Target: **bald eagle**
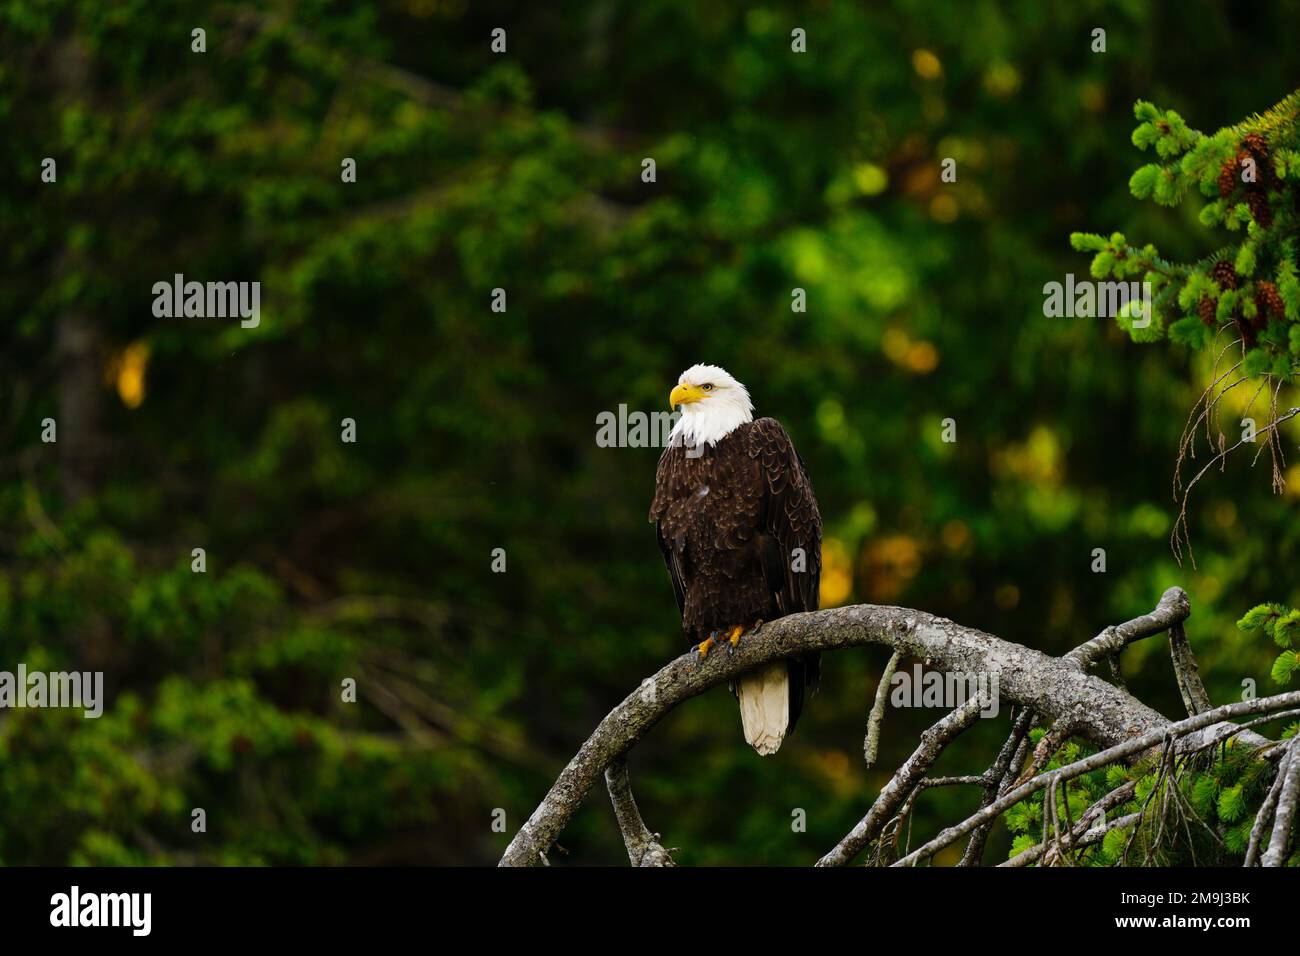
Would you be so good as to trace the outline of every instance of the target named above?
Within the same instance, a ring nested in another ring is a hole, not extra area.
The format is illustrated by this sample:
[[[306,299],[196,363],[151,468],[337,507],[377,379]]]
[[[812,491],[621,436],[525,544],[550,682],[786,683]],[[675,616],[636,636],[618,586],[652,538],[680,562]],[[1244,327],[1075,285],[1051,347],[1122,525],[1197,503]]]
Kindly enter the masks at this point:
[[[743,634],[784,615],[818,608],[821,549],[821,521],[813,490],[802,461],[782,425],[772,418],[753,419],[753,407],[746,387],[717,365],[696,365],[683,372],[669,397],[670,406],[683,409],[658,464],[655,492],[650,515],[671,578],[686,637],[701,659],[719,642],[734,648]],[[731,687],[738,698],[746,741],[761,755],[774,754],[801,714],[806,688],[815,691],[820,675],[820,655],[812,653],[773,663],[741,676]]]

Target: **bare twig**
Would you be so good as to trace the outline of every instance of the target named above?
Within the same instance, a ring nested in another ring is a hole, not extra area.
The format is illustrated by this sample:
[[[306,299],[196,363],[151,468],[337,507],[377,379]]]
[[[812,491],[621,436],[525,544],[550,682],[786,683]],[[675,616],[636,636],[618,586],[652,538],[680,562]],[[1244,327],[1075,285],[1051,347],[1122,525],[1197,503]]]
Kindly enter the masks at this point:
[[[986,782],[984,776],[963,775],[929,778],[922,779],[907,797],[898,811],[883,827],[880,837],[875,842],[875,850],[869,858],[869,865],[882,866],[887,852],[893,852],[896,858],[898,836],[903,823],[907,823],[908,840],[906,845],[910,848],[911,812],[913,805],[923,791],[938,787],[964,785],[982,785]]]
[[[612,762],[605,772],[605,779],[617,820],[632,867],[660,867],[675,866],[671,853],[660,844],[658,834],[652,833],[644,823],[632,793],[625,759],[619,758]]]
[[[873,767],[877,759],[881,726],[882,725],[889,693],[889,685],[902,657],[901,651],[895,650],[889,660],[877,686],[874,703],[868,719],[868,728],[864,743],[864,758],[867,768]]]
[[[1027,735],[1035,717],[1031,710],[1025,709],[1015,717],[1012,731],[1003,745],[994,763],[986,773],[988,781],[980,808],[988,806],[1010,787],[1017,773],[1018,768],[1022,766],[1027,748]],[[979,866],[992,825],[991,821],[977,827],[972,834],[959,866]]]
[[[817,862],[818,867],[847,865],[870,841],[878,835],[897,807],[921,780],[949,743],[963,731],[972,725],[987,702],[976,696],[962,706],[952,711],[922,734],[919,745],[885,786],[864,818],[833,848]]]
[[[1071,846],[1080,848],[1100,842],[1110,830],[1121,828],[1126,828],[1139,822],[1142,816],[1141,812],[1136,812],[1085,830],[1077,826],[1075,834],[1071,836]],[[1033,864],[1045,853],[1045,844],[1037,844],[998,866],[1003,867],[1021,867]]]
[[[1180,512],[1175,522],[1174,531],[1175,554],[1181,564],[1181,552],[1176,543],[1181,527],[1181,533],[1190,546],[1190,537],[1187,527],[1187,509],[1191,492],[1195,486],[1215,464],[1226,463],[1226,457],[1247,441],[1244,437],[1226,448],[1226,440],[1221,440],[1219,452],[1196,474],[1183,490],[1180,505]],[[1300,407],[1292,407],[1256,431],[1256,436],[1274,432],[1283,423],[1300,414]],[[1276,489],[1278,480],[1275,465],[1274,485]]]
[[[1067,715],[1055,722],[1048,732],[1044,734],[1035,748],[1029,764],[1015,781],[1013,786],[1017,786],[1021,783],[1037,775],[1050,761],[1052,757],[1066,742],[1078,726],[1078,715]]]

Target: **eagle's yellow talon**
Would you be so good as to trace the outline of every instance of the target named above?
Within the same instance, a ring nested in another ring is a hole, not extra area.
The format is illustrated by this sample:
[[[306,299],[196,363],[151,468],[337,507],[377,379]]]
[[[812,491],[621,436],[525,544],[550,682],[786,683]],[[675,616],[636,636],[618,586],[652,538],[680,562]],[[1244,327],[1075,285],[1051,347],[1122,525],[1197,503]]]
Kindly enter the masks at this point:
[[[737,625],[732,627],[727,636],[727,639],[733,649],[737,646],[741,637],[744,632],[744,627]]]
[[[716,642],[716,638],[711,635],[698,645],[696,649],[701,660],[707,657],[708,651],[713,647]]]

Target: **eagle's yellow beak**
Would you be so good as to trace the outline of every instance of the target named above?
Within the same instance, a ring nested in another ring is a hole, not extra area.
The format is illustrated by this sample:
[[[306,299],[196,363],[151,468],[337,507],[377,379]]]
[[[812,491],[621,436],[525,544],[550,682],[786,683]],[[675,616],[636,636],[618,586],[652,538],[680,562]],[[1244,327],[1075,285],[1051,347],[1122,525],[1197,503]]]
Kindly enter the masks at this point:
[[[689,404],[701,401],[706,395],[703,389],[698,386],[683,383],[676,386],[671,392],[669,398],[670,410],[675,408],[679,405]]]

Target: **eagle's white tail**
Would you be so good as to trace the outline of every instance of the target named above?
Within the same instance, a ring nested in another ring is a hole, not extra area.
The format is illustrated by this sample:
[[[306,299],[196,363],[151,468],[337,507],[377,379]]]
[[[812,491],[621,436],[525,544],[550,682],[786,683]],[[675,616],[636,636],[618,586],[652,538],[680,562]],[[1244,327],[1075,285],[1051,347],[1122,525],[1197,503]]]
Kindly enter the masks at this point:
[[[772,755],[779,749],[787,730],[789,709],[789,678],[787,664],[783,661],[777,661],[739,679],[738,694],[744,732],[747,742],[761,755]]]

